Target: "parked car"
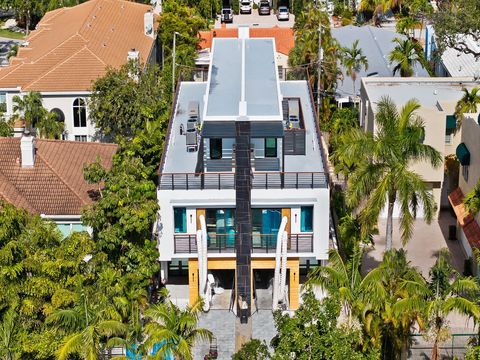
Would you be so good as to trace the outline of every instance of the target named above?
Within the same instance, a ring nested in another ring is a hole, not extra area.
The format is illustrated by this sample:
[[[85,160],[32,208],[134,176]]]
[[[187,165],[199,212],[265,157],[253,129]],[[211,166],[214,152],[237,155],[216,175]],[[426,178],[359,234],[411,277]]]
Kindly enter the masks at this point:
[[[221,22],[224,23],[228,23],[226,22],[232,23],[233,21],[233,10],[230,8],[223,8],[221,14]]]
[[[288,21],[289,19],[289,9],[285,6],[280,6],[278,9],[277,14],[277,18],[279,21],[284,20]]]
[[[240,13],[243,14],[251,14],[252,12],[252,4],[250,0],[242,0],[240,3]]]
[[[260,1],[258,9],[259,15],[270,15],[271,11],[270,4],[268,1]]]

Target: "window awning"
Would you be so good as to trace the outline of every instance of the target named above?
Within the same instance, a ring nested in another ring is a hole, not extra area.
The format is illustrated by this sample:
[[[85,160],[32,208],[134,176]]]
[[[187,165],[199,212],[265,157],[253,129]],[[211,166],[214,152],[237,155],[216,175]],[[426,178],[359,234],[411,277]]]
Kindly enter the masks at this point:
[[[468,166],[470,163],[470,153],[467,147],[464,143],[460,143],[462,144],[459,144],[456,150],[456,155],[461,165],[466,166]]]
[[[455,115],[447,115],[446,118],[446,129],[451,130],[452,130],[456,129],[457,123],[456,124],[456,119]]]

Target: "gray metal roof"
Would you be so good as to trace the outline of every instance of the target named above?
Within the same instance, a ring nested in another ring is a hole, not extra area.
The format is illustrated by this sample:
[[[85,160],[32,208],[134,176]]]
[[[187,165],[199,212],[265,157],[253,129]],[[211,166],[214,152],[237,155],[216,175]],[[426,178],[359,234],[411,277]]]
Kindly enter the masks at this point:
[[[281,120],[281,97],[278,82],[278,75],[276,67],[274,40],[258,38],[252,39],[243,39],[217,38],[213,40],[212,53],[207,90],[207,102],[203,119],[207,121],[232,121],[242,116],[253,121],[262,121]]]
[[[406,37],[393,31],[386,29],[369,26],[356,27],[352,25],[331,29],[332,36],[337,40],[342,47],[351,47],[356,40],[359,40],[359,46],[368,60],[368,71],[363,68],[357,75],[355,83],[355,91],[358,93],[360,89],[361,78],[376,72],[378,77],[386,77],[393,76],[393,69],[396,64],[390,64],[388,59],[390,53],[395,47],[393,41],[395,37],[404,38]],[[353,96],[353,83],[351,78],[347,76],[344,68],[341,69],[345,79],[337,81],[337,98],[341,98]],[[429,76],[427,71],[420,66],[416,66],[414,76],[421,76],[425,77]],[[395,76],[399,76],[398,72]]]

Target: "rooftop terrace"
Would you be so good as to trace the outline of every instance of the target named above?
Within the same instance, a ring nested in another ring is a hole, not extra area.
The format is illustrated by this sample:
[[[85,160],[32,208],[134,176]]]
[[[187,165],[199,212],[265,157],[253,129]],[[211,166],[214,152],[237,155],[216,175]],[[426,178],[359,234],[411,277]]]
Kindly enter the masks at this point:
[[[206,93],[206,106],[203,113],[203,121],[235,121],[241,116],[249,120],[265,120],[269,121],[282,119],[280,90],[278,86],[278,75],[275,62],[275,47],[273,39],[260,38],[252,39],[213,39],[213,55],[210,67]]]

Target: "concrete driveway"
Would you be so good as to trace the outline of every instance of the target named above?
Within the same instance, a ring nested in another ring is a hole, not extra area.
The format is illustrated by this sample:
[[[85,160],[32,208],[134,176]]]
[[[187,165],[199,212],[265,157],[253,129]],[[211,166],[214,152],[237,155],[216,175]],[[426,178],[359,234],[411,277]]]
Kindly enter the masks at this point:
[[[258,9],[253,9],[251,14],[240,14],[234,15],[233,23],[226,24],[226,28],[235,28],[241,25],[247,25],[251,27],[257,27],[270,28],[275,26],[282,27],[292,28],[294,24],[294,15],[290,13],[290,17],[289,21],[278,21],[277,17],[273,10],[271,11],[271,15],[258,15]],[[218,16],[215,24],[215,28],[221,28],[222,25]]]
[[[456,218],[448,211],[441,211],[438,219],[429,224],[423,220],[419,219],[415,221],[413,235],[404,248],[407,250],[407,256],[413,266],[417,267],[425,277],[428,277],[429,270],[436,260],[439,252],[442,248],[448,248],[451,254],[452,264],[459,272],[463,272],[465,255],[459,241],[448,240],[448,225],[456,225]],[[367,272],[374,268],[381,262],[385,248],[385,241],[386,221],[381,219],[378,225],[380,234],[374,237],[374,247],[367,250],[364,256],[363,267],[363,271]],[[399,219],[394,219],[393,225],[394,229],[393,242],[394,248],[403,248],[400,238],[399,223]]]

